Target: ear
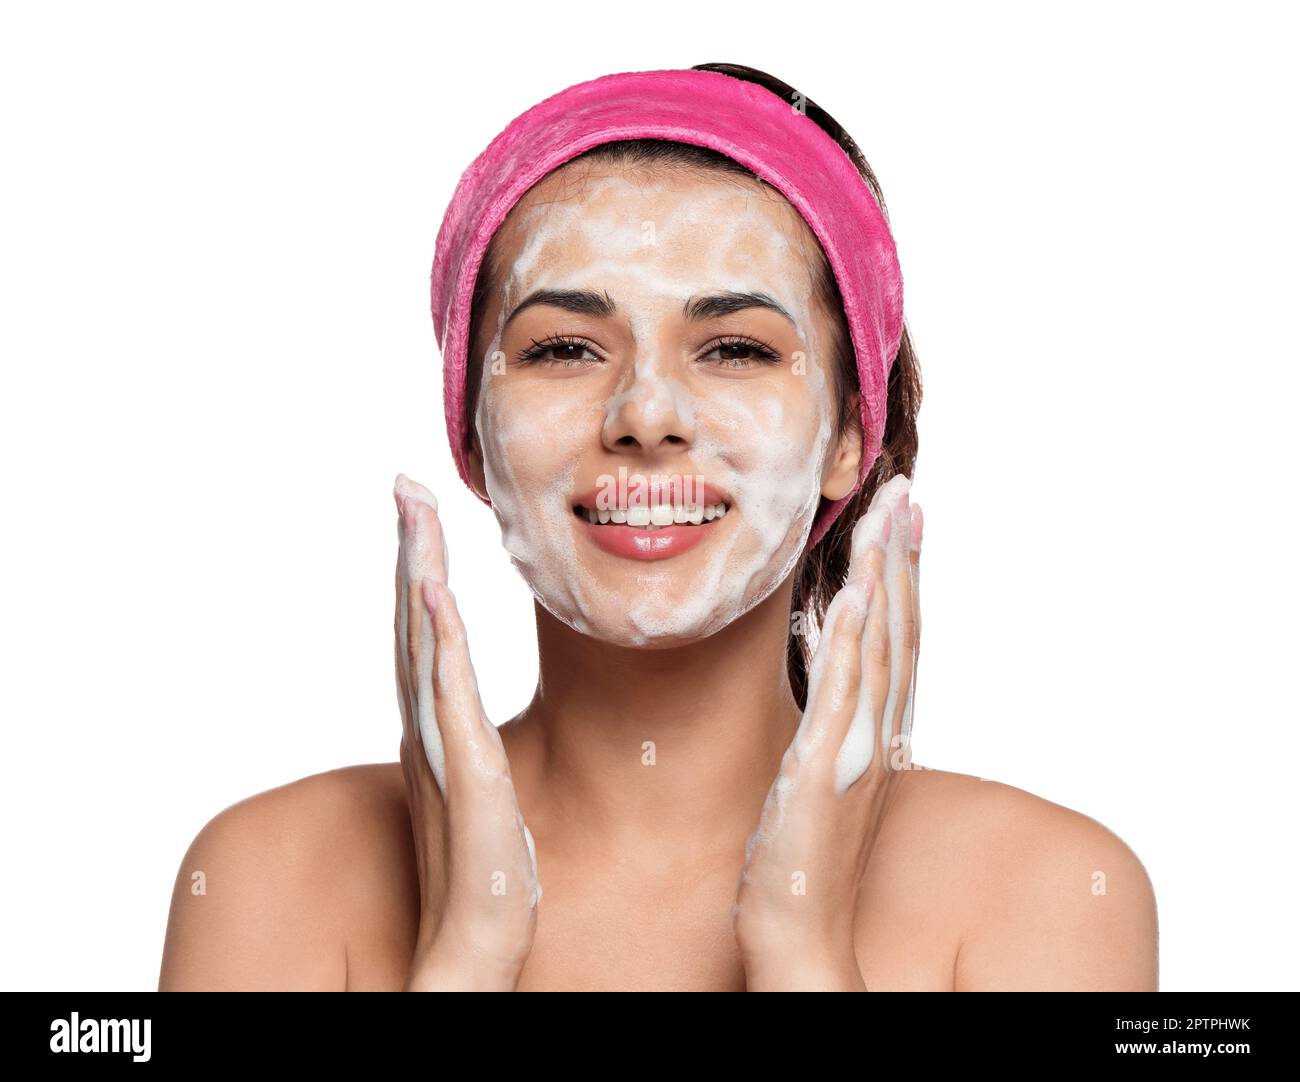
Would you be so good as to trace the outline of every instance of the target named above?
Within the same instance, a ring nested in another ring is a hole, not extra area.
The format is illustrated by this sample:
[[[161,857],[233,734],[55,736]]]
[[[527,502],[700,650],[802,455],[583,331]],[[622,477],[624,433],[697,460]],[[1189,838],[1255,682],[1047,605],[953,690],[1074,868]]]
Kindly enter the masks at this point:
[[[486,485],[483,458],[476,432],[472,432],[470,442],[470,446],[467,452],[467,458],[471,487],[483,500],[489,500]]]
[[[860,422],[860,395],[856,392],[852,397],[852,415],[856,422],[848,425],[836,445],[831,448],[823,474],[822,495],[829,500],[835,501],[849,494],[857,482],[863,452]]]

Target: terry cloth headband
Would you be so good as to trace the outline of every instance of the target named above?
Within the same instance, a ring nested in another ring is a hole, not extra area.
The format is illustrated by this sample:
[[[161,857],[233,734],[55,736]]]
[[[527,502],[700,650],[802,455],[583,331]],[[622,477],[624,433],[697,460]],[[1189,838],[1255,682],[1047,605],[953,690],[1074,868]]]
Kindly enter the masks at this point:
[[[598,144],[641,138],[664,139],[711,148],[739,162],[783,193],[815,233],[838,283],[856,357],[864,438],[863,459],[854,491],[823,509],[811,533],[817,543],[861,484],[880,451],[885,422],[887,379],[902,336],[902,279],[893,238],[871,191],[844,149],[811,119],[767,88],[720,72],[685,69],[611,74],[572,86],[542,101],[513,120],[463,173],[439,229],[431,277],[432,317],[444,365],[444,409],[451,450],[462,479],[469,485],[465,396],[471,300],[479,267],[492,237],[521,196],[551,170]]]

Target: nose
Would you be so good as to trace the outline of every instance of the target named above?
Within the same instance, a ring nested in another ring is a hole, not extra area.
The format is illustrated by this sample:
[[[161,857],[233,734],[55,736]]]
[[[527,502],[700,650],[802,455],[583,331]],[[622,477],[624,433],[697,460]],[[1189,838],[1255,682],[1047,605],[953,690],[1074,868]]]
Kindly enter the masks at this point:
[[[681,384],[670,378],[653,361],[634,365],[630,383],[608,401],[602,435],[604,446],[611,451],[647,455],[678,452],[690,446],[695,440],[695,422],[689,394]]]

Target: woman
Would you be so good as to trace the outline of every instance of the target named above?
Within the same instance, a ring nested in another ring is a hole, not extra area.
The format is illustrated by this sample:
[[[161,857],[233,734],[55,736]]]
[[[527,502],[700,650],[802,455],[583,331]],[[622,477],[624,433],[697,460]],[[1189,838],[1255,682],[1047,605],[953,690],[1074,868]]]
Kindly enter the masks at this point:
[[[1008,786],[912,764],[909,743],[919,619],[920,511],[909,504],[921,379],[901,317],[901,283],[876,181],[853,141],[818,107],[772,76],[731,64],[611,77],[572,87],[516,120],[463,177],[441,232],[434,272],[434,316],[446,365],[448,428],[460,473],[498,517],[505,546],[536,597],[540,676],[533,702],[499,729],[483,715],[432,493],[400,474],[395,662],[403,723],[400,763],[360,765],[306,778],[227,808],[202,830],[185,857],[174,895],[159,988],[900,990],[1155,989],[1157,978],[1155,899],[1143,867],[1121,839],[1090,818]]]

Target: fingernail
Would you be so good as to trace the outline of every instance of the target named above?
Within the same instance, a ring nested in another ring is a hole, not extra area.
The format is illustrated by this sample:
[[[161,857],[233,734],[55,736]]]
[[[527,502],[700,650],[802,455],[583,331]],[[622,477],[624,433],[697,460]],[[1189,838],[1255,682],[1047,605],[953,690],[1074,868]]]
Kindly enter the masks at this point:
[[[924,524],[923,517],[920,505],[913,503],[911,518],[911,547],[919,551],[921,544]]]

